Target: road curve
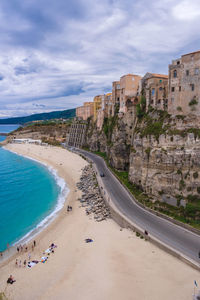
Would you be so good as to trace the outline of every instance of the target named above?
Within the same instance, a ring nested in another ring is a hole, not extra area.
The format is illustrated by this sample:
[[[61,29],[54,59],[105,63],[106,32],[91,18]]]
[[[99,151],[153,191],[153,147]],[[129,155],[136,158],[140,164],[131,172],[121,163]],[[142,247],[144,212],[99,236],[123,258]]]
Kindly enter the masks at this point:
[[[102,172],[106,175],[102,179],[107,192],[110,196],[115,205],[122,214],[124,215],[131,221],[143,229],[148,231],[150,235],[156,238],[165,244],[173,248],[177,251],[200,264],[200,260],[198,254],[200,250],[200,236],[194,233],[156,215],[150,212],[139,206],[129,194],[123,186],[116,178],[108,168],[102,158],[92,153],[80,149],[76,151],[83,154],[94,162],[96,165],[98,172]]]

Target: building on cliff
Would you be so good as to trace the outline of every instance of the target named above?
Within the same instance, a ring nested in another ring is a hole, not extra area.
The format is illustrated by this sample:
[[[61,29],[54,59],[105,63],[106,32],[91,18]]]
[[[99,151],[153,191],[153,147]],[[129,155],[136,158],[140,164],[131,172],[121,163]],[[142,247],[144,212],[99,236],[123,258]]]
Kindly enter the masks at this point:
[[[80,148],[84,144],[85,140],[86,133],[87,121],[80,120],[79,118],[74,118],[74,120],[72,124],[68,135],[67,136],[66,142],[67,146]]]
[[[168,109],[169,113],[174,115],[181,114],[187,115],[191,113],[198,116],[200,115],[200,51],[195,52],[183,55],[179,59],[173,60],[169,67],[169,107]]]
[[[94,97],[94,102],[93,100],[94,106],[94,115],[93,117],[94,123],[97,119],[98,110],[101,109],[102,105],[102,100],[104,99],[104,95],[98,95]]]
[[[76,108],[76,117],[81,118],[84,120],[87,120],[88,118],[93,116],[94,114],[94,103],[92,102],[85,102],[83,106]]]
[[[167,110],[168,106],[168,75],[161,74],[147,73],[146,73],[144,77],[141,80],[141,93],[146,99],[146,110],[148,110],[148,107],[151,106],[157,109],[166,110]]]
[[[127,111],[127,107],[130,103],[134,103],[137,98],[139,91],[139,85],[141,78],[140,76],[131,74],[129,74],[122,76],[120,79],[120,105],[119,112],[122,113],[126,113]]]
[[[120,81],[116,81],[112,82],[112,115],[113,117],[117,108],[117,105],[119,108],[120,102]]]
[[[112,93],[108,93],[102,96],[102,103],[101,107],[97,112],[97,129],[100,130],[101,130],[103,125],[104,119],[104,118],[108,118],[108,117],[112,116]]]

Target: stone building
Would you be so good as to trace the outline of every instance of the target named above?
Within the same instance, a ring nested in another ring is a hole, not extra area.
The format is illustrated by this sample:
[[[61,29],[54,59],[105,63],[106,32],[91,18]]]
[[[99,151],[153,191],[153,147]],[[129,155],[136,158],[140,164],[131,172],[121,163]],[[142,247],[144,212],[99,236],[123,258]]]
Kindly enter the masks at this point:
[[[117,105],[119,108],[120,102],[120,81],[114,81],[112,84],[112,116],[114,116],[116,107]]]
[[[104,95],[102,95],[102,103],[101,107],[97,112],[97,129],[100,130],[102,129],[102,125],[103,125],[104,118],[107,118],[112,116],[112,93],[108,93]]]
[[[103,95],[98,95],[94,97],[94,102],[93,100],[94,106],[94,115],[93,117],[94,123],[97,119],[97,113],[100,108],[101,110],[102,104],[102,98],[105,96]]]
[[[132,103],[134,103],[138,95],[139,89],[139,85],[141,78],[140,76],[131,74],[129,74],[122,76],[120,79],[120,107],[119,112],[122,113],[126,113],[129,105]]]
[[[148,107],[151,106],[155,108],[163,110],[167,110],[168,106],[168,75],[161,74],[147,73],[146,73],[144,77],[141,80],[141,93],[146,99],[146,108],[148,111]]]
[[[103,103],[102,108],[104,111],[104,113],[105,117],[109,117],[112,116],[112,93],[107,93],[106,95],[105,93],[104,100],[102,101]]]
[[[74,147],[81,148],[85,141],[86,130],[87,126],[87,122],[79,119],[80,118],[75,118],[71,126],[70,131],[67,137],[66,144],[71,147]]]
[[[199,117],[200,113],[200,50],[195,52],[183,55],[179,59],[173,60],[169,67],[169,97],[168,110],[170,114],[182,114],[187,115],[191,113]]]
[[[76,117],[81,118],[84,120],[87,120],[88,118],[93,116],[94,114],[94,103],[92,102],[85,102],[83,106],[76,108]]]

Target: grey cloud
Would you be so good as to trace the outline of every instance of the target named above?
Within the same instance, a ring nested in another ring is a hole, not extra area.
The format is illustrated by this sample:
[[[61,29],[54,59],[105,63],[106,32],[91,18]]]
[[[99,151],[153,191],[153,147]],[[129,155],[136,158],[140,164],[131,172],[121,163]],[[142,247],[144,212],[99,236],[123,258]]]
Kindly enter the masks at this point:
[[[112,81],[117,80],[124,74],[129,73],[143,74],[149,72],[167,73],[168,65],[172,59],[177,57],[184,53],[190,52],[199,49],[199,29],[200,21],[195,15],[195,10],[200,9],[200,3],[196,0],[190,1],[190,19],[186,14],[188,0],[154,0],[150,1],[144,0],[104,0],[100,1],[94,0],[57,1],[53,0],[12,0],[0,2],[0,24],[1,44],[0,55],[1,85],[0,116],[7,111],[11,115],[42,111],[71,108],[81,104],[87,100],[91,100],[95,94],[104,93],[111,90]]]

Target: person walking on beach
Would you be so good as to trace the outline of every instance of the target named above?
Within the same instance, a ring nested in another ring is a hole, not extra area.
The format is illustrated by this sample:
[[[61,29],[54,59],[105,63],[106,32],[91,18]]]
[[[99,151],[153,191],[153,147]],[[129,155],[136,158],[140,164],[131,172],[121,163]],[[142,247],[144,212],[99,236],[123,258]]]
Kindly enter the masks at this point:
[[[21,248],[17,247],[17,251],[19,254],[20,249]]]
[[[21,259],[19,262],[19,266],[21,269]]]
[[[31,254],[29,252],[28,257],[29,262],[31,259]]]
[[[16,267],[18,267],[18,260],[17,258],[15,263]]]
[[[24,260],[24,267],[26,267],[26,260]]]
[[[34,239],[33,244],[35,248],[36,245],[36,241]]]

